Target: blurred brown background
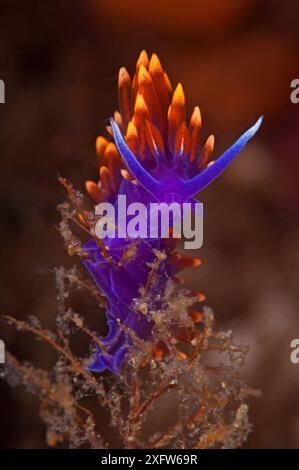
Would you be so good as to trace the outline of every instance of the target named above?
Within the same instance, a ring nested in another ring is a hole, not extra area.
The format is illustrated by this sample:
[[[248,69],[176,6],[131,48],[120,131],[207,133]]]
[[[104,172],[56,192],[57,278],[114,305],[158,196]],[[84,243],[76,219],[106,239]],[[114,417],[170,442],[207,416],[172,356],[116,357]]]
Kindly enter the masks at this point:
[[[200,253],[205,262],[199,271],[185,273],[187,285],[198,287],[207,294],[207,303],[215,312],[219,328],[233,329],[236,339],[251,345],[245,372],[249,385],[261,389],[264,395],[250,404],[254,431],[247,442],[246,447],[299,447],[299,367],[290,363],[290,340],[299,336],[299,158],[299,106],[290,102],[290,81],[299,77],[299,2],[278,0],[195,0],[154,2],[150,1],[52,0],[0,1],[0,77],[6,84],[6,104],[0,105],[1,197],[1,263],[0,312],[23,318],[28,314],[37,315],[47,327],[54,322],[56,297],[53,273],[54,266],[73,264],[65,252],[55,225],[60,221],[55,206],[64,199],[64,192],[57,182],[57,175],[61,174],[72,180],[79,189],[83,189],[85,179],[94,179],[97,169],[93,143],[117,105],[116,79],[119,67],[125,65],[132,72],[140,49],[157,52],[173,83],[183,81],[189,112],[196,103],[202,108],[205,136],[212,132],[216,135],[215,157],[261,115],[265,114],[265,121],[259,134],[228,171],[200,196],[205,206],[204,245]],[[39,419],[36,399],[21,389],[11,389],[0,381],[0,447],[44,447],[44,429]],[[19,358],[38,361],[39,365],[48,365],[49,357],[41,345],[34,349],[32,338],[14,332],[0,324],[0,337]],[[81,300],[81,314],[92,307]]]

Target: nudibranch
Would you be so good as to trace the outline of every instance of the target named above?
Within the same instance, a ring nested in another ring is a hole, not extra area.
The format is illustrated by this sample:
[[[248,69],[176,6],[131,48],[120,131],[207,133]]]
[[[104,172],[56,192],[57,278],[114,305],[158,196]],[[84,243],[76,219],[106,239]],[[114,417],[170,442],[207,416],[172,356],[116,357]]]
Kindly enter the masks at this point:
[[[238,139],[224,154],[214,161],[210,161],[214,145],[214,136],[210,135],[203,146],[200,145],[202,121],[199,107],[195,107],[188,124],[186,113],[185,97],[181,83],[173,91],[171,83],[156,54],[149,59],[146,52],[142,51],[137,62],[133,80],[125,68],[120,68],[118,82],[119,111],[115,112],[107,129],[107,139],[101,136],[96,139],[96,150],[99,160],[99,182],[86,181],[86,189],[96,204],[106,201],[117,205],[117,195],[126,195],[128,201],[147,204],[152,201],[165,202],[175,201],[181,204],[187,201],[194,202],[196,195],[223,172],[258,130],[262,121],[262,117]],[[160,308],[163,301],[163,293],[169,280],[175,279],[177,272],[185,267],[199,265],[199,259],[185,256],[174,251],[175,244],[172,240],[158,239],[154,240],[110,238],[101,244],[93,237],[83,247],[86,255],[83,259],[83,263],[99,288],[107,298],[107,321],[109,328],[108,336],[101,338],[101,347],[94,353],[89,369],[98,373],[107,369],[117,374],[132,343],[132,333],[143,340],[152,339],[153,321],[149,312],[141,312],[136,309],[136,300],[149,291],[153,308]],[[149,287],[154,265],[155,269],[155,282]],[[157,264],[157,252],[161,256]]]

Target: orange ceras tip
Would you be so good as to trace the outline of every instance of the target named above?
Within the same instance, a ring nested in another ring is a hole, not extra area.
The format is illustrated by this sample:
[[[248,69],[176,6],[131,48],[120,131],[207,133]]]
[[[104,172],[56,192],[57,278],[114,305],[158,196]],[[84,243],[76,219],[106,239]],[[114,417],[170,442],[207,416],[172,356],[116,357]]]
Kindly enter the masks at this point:
[[[164,72],[164,77],[165,85],[167,89],[170,96],[172,95],[173,91],[172,85],[170,80],[166,72]]]
[[[102,163],[101,160],[103,157],[105,150],[106,147],[108,143],[107,139],[101,136],[99,136],[98,138],[97,136],[95,147],[96,145],[96,152],[99,158],[100,162],[100,164]]]
[[[114,114],[114,120],[119,127],[119,128],[123,129],[123,120],[122,116],[119,111],[115,111]]]
[[[187,359],[187,355],[183,352],[179,350],[177,350],[177,354],[179,359],[181,360],[185,360]]]
[[[174,92],[171,104],[168,111],[169,136],[169,144],[172,151],[174,152],[174,141],[176,134],[182,123],[186,121],[185,97],[182,86],[179,82]]]
[[[149,72],[151,76],[160,101],[161,106],[162,114],[163,127],[165,132],[167,131],[167,112],[170,102],[170,93],[171,85],[166,83],[163,69],[157,55],[153,54],[150,61],[149,68]]]
[[[186,101],[182,84],[178,84],[173,92],[171,84],[156,54],[152,54],[151,59],[144,49],[138,59],[132,80],[124,66],[119,70],[118,87],[119,109],[106,127],[110,143],[100,136],[95,144],[100,163],[99,184],[90,181],[86,182],[87,191],[97,201],[107,201],[117,207],[119,195],[129,196],[130,201],[143,204],[176,202],[182,207],[187,201],[195,212],[197,203],[196,195],[214,181],[234,160],[238,154],[255,134],[261,125],[262,117],[213,163],[209,162],[214,146],[214,135],[209,136],[204,146],[200,143],[202,123],[200,109],[196,105],[189,121],[186,117]],[[89,255],[82,261],[97,284],[107,297],[107,316],[109,327],[106,352],[97,351],[90,369],[99,372],[106,369],[118,373],[131,343],[129,335],[124,331],[120,337],[115,315],[120,314],[140,339],[157,343],[152,356],[162,359],[169,351],[159,343],[160,335],[156,338],[153,317],[142,321],[132,302],[144,291],[154,306],[159,291],[158,309],[166,291],[168,279],[181,284],[185,281],[177,276],[180,270],[187,267],[197,267],[201,265],[201,259],[175,253],[176,241],[173,236],[164,242],[162,234],[149,242],[139,238],[138,246],[129,238],[121,242],[116,234],[113,241],[97,239],[95,231],[92,238],[84,246]],[[202,313],[195,310],[189,316],[188,328],[176,334],[176,340],[183,343],[190,342],[196,330],[191,321],[199,323]],[[192,293],[194,304],[205,301],[205,295],[200,292]],[[73,190],[65,183],[72,200],[76,200]],[[130,247],[134,247],[134,260],[125,254],[130,252]],[[181,358],[186,358],[185,352],[178,352]],[[164,253],[159,258],[157,252]]]
[[[196,297],[199,302],[201,302],[205,301],[206,297],[204,293],[200,292],[193,292],[194,297]]]
[[[136,155],[138,155],[139,151],[139,144],[138,133],[136,127],[132,121],[131,120],[128,124],[126,136],[126,142],[131,151]]]
[[[153,53],[150,60],[149,67],[149,71],[152,76],[159,76],[164,77],[164,74],[162,66],[158,57],[157,54]]]
[[[128,181],[133,182],[134,182],[133,178],[130,173],[126,170],[125,169],[121,169],[121,173],[122,177]]]
[[[144,65],[141,65],[139,69],[138,76],[138,91],[143,97],[149,111],[152,116],[153,123],[160,129],[161,128],[162,120],[161,108],[155,87],[151,76],[147,70]]]
[[[178,285],[183,285],[185,283],[184,279],[178,276],[174,276],[173,279],[174,282]]]
[[[168,349],[164,343],[160,342],[154,346],[153,353],[155,360],[160,361],[164,358],[168,351]]]
[[[108,167],[108,168],[114,177],[118,176],[117,175],[117,171],[121,165],[121,161],[116,147],[114,143],[110,142],[106,147],[105,149],[104,156],[103,161],[104,159],[104,165]]]
[[[183,122],[179,128],[176,134],[174,150],[176,156],[184,157],[185,158],[189,155],[191,143],[190,133],[188,127],[187,127],[185,122]]]
[[[202,260],[200,258],[196,257],[187,256],[177,252],[170,254],[168,258],[169,262],[174,266],[175,270],[175,272],[177,272],[186,268],[191,267],[198,267],[202,264]]]
[[[90,226],[88,222],[83,216],[81,213],[77,213],[77,218],[80,224],[85,227],[85,228],[90,229]],[[99,202],[96,199],[94,200],[97,202]]]
[[[130,119],[131,113],[131,89],[132,85],[130,76],[126,69],[127,68],[122,67],[119,71],[118,84],[118,95],[120,112],[124,120],[124,124],[126,127]]]
[[[147,142],[152,154],[156,157],[165,157],[165,152],[163,140],[161,135],[159,131],[154,124],[147,120],[146,120],[145,124],[145,128],[146,138]],[[158,165],[159,163],[159,158],[157,161]]]
[[[142,50],[137,61],[136,66],[136,70],[138,71],[140,66],[143,65],[144,65],[144,67],[148,69],[149,65],[149,60],[148,55],[146,51],[147,50]]]
[[[95,202],[100,203],[103,198],[102,199],[102,194],[100,189],[96,183],[88,180],[85,183],[86,190]],[[81,217],[83,220],[82,216]]]
[[[151,117],[149,111],[149,110],[142,95],[143,94],[138,93],[136,97],[134,112],[133,122],[139,132],[140,133],[143,129],[145,125],[145,120],[149,120]]]
[[[133,78],[132,89],[131,102],[134,107],[135,100],[138,90],[138,72],[141,65],[143,65],[147,70],[149,66],[149,61],[147,53],[144,49],[140,54],[136,64],[136,70],[135,74]]]
[[[179,107],[185,111],[185,96],[181,82],[180,84],[179,82],[174,92],[172,101],[172,105],[178,106]]]

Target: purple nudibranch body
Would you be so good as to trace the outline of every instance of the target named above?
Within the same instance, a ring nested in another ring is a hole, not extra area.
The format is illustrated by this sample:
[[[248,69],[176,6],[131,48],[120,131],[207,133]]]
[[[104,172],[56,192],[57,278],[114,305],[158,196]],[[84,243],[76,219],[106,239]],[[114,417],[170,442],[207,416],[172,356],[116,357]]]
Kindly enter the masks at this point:
[[[173,93],[168,79],[155,53],[149,62],[143,51],[137,64],[135,77],[132,83],[125,69],[120,69],[119,84],[120,113],[116,113],[111,121],[110,131],[115,143],[105,141],[104,150],[101,146],[105,139],[98,143],[98,153],[104,155],[105,171],[100,172],[100,183],[87,182],[87,189],[96,202],[107,201],[117,205],[117,195],[126,195],[128,203],[135,202],[147,203],[176,201],[180,204],[187,202],[196,203],[195,196],[217,178],[232,162],[258,130],[262,122],[262,116],[221,156],[213,162],[207,163],[213,148],[214,139],[211,135],[203,148],[199,148],[199,132],[201,128],[201,119],[199,108],[194,109],[189,128],[186,124],[185,98],[180,84]],[[146,239],[132,240],[115,237],[104,240],[109,256],[109,261],[103,254],[96,240],[92,239],[83,246],[87,256],[83,259],[83,263],[99,288],[107,297],[107,309],[106,313],[109,330],[108,335],[101,340],[105,351],[97,349],[93,356],[89,369],[98,373],[107,369],[117,374],[133,342],[128,330],[132,330],[141,340],[151,340],[153,324],[150,313],[146,314],[137,311],[134,300],[140,298],[140,293],[147,285],[157,251],[165,253],[165,257],[160,262],[155,273],[156,281],[149,292],[151,308],[158,309],[163,306],[163,296],[169,279],[173,278],[178,269],[171,256],[171,251],[163,239]],[[134,244],[132,256],[126,256]],[[107,147],[111,153],[108,160]]]

